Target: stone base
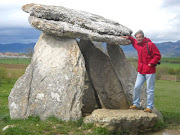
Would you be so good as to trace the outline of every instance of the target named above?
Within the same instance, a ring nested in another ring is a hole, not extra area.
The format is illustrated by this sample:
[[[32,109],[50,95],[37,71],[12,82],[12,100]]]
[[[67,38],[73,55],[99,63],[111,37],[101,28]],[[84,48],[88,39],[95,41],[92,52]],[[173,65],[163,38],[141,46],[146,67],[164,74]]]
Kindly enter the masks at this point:
[[[93,123],[97,126],[105,127],[106,128],[110,131],[112,132],[117,131],[126,131],[133,134],[137,134],[141,132],[144,132],[151,131],[153,127],[156,123],[158,120],[158,115],[151,113],[144,112],[143,110],[129,110],[131,109],[125,110],[99,109],[94,111],[93,112],[90,116],[85,117],[84,122],[87,123]]]

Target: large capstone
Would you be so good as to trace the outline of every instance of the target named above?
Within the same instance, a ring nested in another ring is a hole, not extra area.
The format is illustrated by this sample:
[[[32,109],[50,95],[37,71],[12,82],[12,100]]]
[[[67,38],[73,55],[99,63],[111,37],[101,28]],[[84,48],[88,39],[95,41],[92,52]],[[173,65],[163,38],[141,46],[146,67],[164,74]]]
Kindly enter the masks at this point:
[[[86,12],[72,9],[70,9],[60,6],[51,6],[36,4],[27,4],[22,8],[25,12],[30,13],[29,21],[32,26],[40,30],[50,34],[56,35],[56,36],[76,38],[87,40],[103,42],[119,45],[119,44],[124,45],[129,45],[130,41],[121,37],[121,36],[126,35],[131,35],[133,31],[117,22],[107,19],[101,16]]]

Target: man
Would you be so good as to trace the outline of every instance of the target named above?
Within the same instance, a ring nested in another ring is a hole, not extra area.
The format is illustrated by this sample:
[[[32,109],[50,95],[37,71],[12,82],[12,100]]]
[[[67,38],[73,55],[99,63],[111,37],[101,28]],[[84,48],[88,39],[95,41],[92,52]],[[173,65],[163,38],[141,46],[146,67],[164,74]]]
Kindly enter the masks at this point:
[[[151,113],[154,105],[154,93],[155,75],[156,69],[155,67],[161,58],[161,55],[158,49],[155,44],[151,42],[151,40],[145,37],[144,38],[144,34],[142,30],[140,30],[135,33],[135,40],[133,37],[129,36],[122,36],[122,37],[130,40],[134,48],[137,50],[138,54],[138,73],[134,89],[133,98],[133,105],[129,107],[131,108],[129,109],[138,109],[140,106],[140,90],[145,81],[147,81],[147,108],[143,111]],[[149,48],[149,53],[148,51]],[[147,46],[148,44],[148,48]]]

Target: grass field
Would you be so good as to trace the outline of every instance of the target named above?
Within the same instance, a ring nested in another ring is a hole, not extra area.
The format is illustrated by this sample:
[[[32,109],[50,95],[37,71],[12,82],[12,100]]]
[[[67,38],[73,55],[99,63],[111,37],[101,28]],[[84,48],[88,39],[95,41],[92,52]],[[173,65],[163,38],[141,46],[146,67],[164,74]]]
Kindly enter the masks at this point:
[[[30,58],[0,58],[0,64],[29,64],[31,60]]]
[[[164,67],[176,69],[180,69],[180,63],[176,64],[177,63],[169,63],[161,62],[161,64],[157,66],[157,68],[162,67]]]
[[[164,120],[167,123],[165,124],[180,125],[180,82],[167,81],[163,80],[157,80],[155,86],[155,105],[160,112],[162,113]]]
[[[90,135],[109,135],[108,131],[106,129],[102,128],[95,127],[93,124],[84,124],[82,119],[72,122],[73,121],[67,122],[65,122],[52,117],[44,121],[42,121],[37,117],[29,117],[29,119],[23,120],[14,120],[10,119],[8,105],[8,96],[13,86],[17,79],[18,78],[23,74],[30,61],[28,61],[26,65],[25,62],[28,59],[20,61],[19,60],[10,60],[4,61],[3,65],[0,61],[0,71],[8,73],[3,77],[5,78],[0,79],[0,134],[5,135],[42,135],[40,134],[49,135],[54,135],[58,134],[61,135],[65,134],[76,135],[81,135],[85,134]],[[180,123],[180,82],[166,81],[162,80],[158,80],[156,81],[155,90],[155,105],[157,108],[162,114],[165,122],[166,128],[168,128],[177,127]],[[7,129],[6,131],[2,131],[3,126],[4,127],[8,125],[12,125],[16,127]],[[13,61],[17,64],[11,64],[12,61]]]
[[[180,63],[171,63],[161,62],[161,64],[159,65],[157,65],[157,69],[160,68],[169,68],[176,69],[180,69]],[[130,62],[136,67],[137,67],[137,62]]]
[[[162,57],[161,60],[162,62],[171,63],[180,63],[180,57]]]

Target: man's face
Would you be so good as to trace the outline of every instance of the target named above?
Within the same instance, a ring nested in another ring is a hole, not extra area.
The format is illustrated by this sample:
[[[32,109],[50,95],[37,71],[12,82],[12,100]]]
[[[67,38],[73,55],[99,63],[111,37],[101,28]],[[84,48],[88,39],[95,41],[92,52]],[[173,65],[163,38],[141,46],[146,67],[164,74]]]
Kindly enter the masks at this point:
[[[139,42],[137,43],[141,43],[143,40],[144,38],[140,33],[136,35],[136,40]]]

